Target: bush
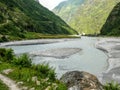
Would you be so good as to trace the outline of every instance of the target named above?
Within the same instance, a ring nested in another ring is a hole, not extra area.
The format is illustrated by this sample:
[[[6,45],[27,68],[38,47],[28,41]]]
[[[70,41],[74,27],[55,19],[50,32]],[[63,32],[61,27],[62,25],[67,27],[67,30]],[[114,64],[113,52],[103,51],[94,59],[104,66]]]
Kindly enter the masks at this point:
[[[49,66],[49,64],[40,64],[36,65],[33,65],[32,68],[40,73],[37,73],[42,77],[44,78],[49,77],[50,80],[55,80],[56,76],[55,71],[52,67]]]
[[[3,83],[0,79],[0,90],[9,90],[8,87],[4,84]]]
[[[14,55],[13,50],[11,49],[0,48],[0,61],[7,62],[11,62],[15,56]]]
[[[14,65],[22,67],[31,67],[32,62],[31,61],[31,60],[28,56],[27,54],[24,54],[20,56],[19,57],[14,59],[12,62]]]
[[[108,84],[104,85],[104,90],[120,90],[120,84],[119,84],[115,82],[110,82],[112,83],[106,83]]]

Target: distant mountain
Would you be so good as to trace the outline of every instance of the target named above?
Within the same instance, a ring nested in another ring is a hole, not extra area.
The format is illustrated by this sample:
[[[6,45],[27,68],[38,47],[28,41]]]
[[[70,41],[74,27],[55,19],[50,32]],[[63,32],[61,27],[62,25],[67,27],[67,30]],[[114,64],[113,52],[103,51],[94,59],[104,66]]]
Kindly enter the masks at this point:
[[[0,37],[2,37],[4,35],[11,39],[14,38],[18,39],[22,38],[26,38],[26,37],[28,34],[31,39],[33,37],[27,33],[32,33],[32,32],[36,33],[49,34],[76,34],[77,32],[67,25],[63,20],[47,9],[39,4],[38,0],[0,0]]]
[[[104,35],[109,35],[120,36],[120,3],[118,3],[114,8],[107,19],[106,23],[104,24],[101,30],[101,34]]]
[[[85,2],[87,0],[67,0],[62,2],[52,10],[54,11],[52,12],[56,12],[54,13],[58,15],[67,22],[69,22],[74,14],[75,12],[76,14],[76,10],[77,11],[79,6]]]
[[[115,5],[119,2],[120,2],[120,0],[68,0],[66,1],[65,1],[61,3],[56,7],[53,10],[54,13],[58,15],[72,27],[80,33],[84,33],[83,32],[87,34],[95,34],[100,33],[100,30],[105,22],[109,14]]]

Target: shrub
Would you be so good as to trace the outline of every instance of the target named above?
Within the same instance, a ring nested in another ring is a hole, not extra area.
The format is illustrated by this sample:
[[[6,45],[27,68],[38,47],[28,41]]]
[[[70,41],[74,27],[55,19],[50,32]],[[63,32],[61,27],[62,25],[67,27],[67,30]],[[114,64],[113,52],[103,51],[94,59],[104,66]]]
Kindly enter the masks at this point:
[[[14,59],[12,62],[14,65],[17,65],[21,67],[31,67],[32,62],[31,61],[31,60],[27,54],[24,54],[20,56],[19,57]]]
[[[115,82],[110,82],[112,83],[107,83],[106,86],[105,84],[103,88],[105,89],[103,90],[120,90],[120,84],[119,84]]]
[[[15,56],[12,49],[10,49],[0,48],[0,61],[7,62],[11,62]]]
[[[52,80],[55,80],[56,76],[55,71],[52,67],[49,66],[49,64],[40,64],[36,65],[33,65],[32,68],[40,73],[37,73],[42,77],[44,78],[49,77],[51,81]]]
[[[3,83],[0,79],[0,90],[9,90],[8,87],[4,84]]]

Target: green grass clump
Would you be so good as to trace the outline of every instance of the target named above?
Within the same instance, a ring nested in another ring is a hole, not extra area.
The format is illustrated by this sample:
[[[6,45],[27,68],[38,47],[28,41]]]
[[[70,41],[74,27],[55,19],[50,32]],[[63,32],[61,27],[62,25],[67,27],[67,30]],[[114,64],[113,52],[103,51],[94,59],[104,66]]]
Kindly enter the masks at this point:
[[[0,90],[9,90],[8,87],[4,84],[3,83],[0,79]]]
[[[10,78],[16,81],[17,82],[21,81],[23,82],[23,86],[27,86],[29,89],[34,87],[35,89],[36,90],[46,90],[44,89],[49,88],[49,90],[67,90],[65,85],[60,82],[60,81],[56,79],[56,76],[55,69],[53,69],[53,68],[48,65],[50,64],[40,64],[36,65],[32,64],[31,60],[27,54],[24,54],[18,57],[16,57],[11,49],[8,49],[0,48],[1,51],[0,56],[0,73],[4,74],[5,75],[2,71],[6,69],[12,69],[13,71],[6,75]],[[10,57],[12,58],[8,60],[7,60],[9,56]],[[33,80],[34,76],[37,79]],[[10,55],[7,54],[10,52]]]
[[[105,89],[103,90],[120,90],[120,84],[119,84],[116,82],[110,82],[112,83],[107,83],[106,86],[105,84],[103,88]]]

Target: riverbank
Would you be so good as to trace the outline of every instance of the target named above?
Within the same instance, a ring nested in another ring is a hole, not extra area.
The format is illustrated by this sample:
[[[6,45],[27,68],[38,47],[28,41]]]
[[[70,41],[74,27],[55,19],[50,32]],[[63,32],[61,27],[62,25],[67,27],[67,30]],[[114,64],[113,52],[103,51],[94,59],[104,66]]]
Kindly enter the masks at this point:
[[[115,81],[119,83],[120,83],[120,38],[102,38],[99,40],[100,41],[96,43],[96,47],[101,50],[105,52],[108,56],[108,69],[100,75],[98,77],[103,84],[107,82]]]
[[[43,44],[48,44],[53,43],[62,42],[70,40],[74,40],[72,38],[70,39],[38,39],[28,40],[16,41],[12,41],[8,42],[0,43],[0,47],[7,46],[15,46],[26,45],[30,45]]]

